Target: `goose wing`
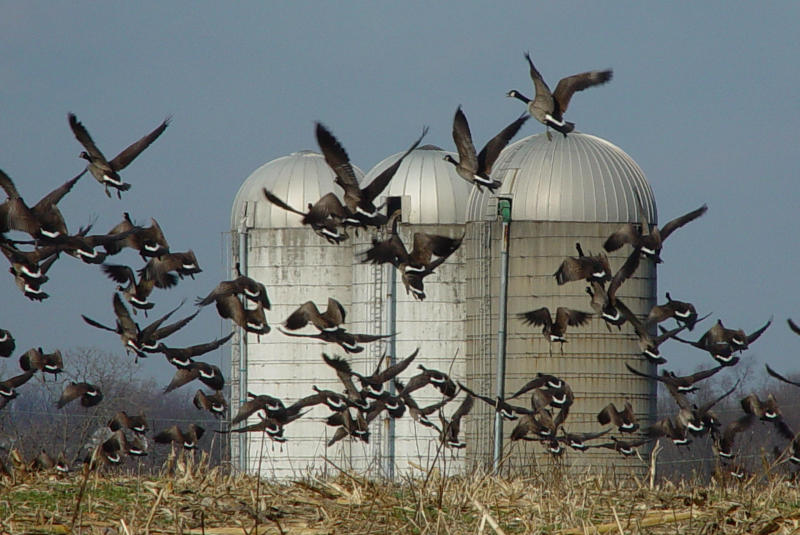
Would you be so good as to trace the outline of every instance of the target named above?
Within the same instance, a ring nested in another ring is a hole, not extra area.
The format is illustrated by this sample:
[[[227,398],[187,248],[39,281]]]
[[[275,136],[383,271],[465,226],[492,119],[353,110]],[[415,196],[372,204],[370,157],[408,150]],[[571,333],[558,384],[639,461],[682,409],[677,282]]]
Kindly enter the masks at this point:
[[[497,158],[510,141],[517,133],[523,124],[529,119],[530,115],[526,113],[518,118],[507,126],[487,143],[480,152],[477,157],[477,169],[479,173],[483,173],[488,176],[491,174],[493,165]]]
[[[535,89],[535,96],[532,103],[532,106],[550,113],[554,112],[554,100],[552,95],[550,89],[539,72],[534,65],[527,51],[524,55],[529,65],[529,73]]]
[[[452,135],[459,157],[459,165],[463,168],[467,169],[473,173],[478,172],[478,161],[468,122],[460,106],[456,110],[453,123]]]
[[[389,167],[378,175],[371,183],[361,190],[361,194],[364,199],[370,201],[374,200],[386,187],[389,183],[404,159],[417,147],[428,131],[428,127],[424,127],[421,135],[416,140],[407,150],[404,154]]]
[[[603,84],[611,80],[613,75],[613,71],[609,69],[600,71],[590,71],[581,73],[560,79],[553,96],[562,114],[567,110],[571,97],[575,92],[584,90],[590,87]]]
[[[109,162],[112,168],[116,171],[122,170],[126,167],[143,151],[151,144],[162,134],[169,124],[171,118],[168,117],[158,126],[155,129],[127,147]]]
[[[666,240],[669,235],[675,230],[683,226],[706,213],[708,209],[707,205],[705,204],[699,208],[686,214],[672,220],[665,224],[659,231],[662,241]]]
[[[68,122],[73,133],[76,138],[84,148],[91,158],[92,162],[101,162],[110,165],[103,154],[96,145],[85,126],[81,123],[73,113],[68,113]]]
[[[328,129],[320,123],[316,123],[316,136],[319,146],[328,165],[333,171],[339,179],[339,182],[345,191],[346,195],[361,197],[361,191],[354,171],[346,151],[340,143]]]

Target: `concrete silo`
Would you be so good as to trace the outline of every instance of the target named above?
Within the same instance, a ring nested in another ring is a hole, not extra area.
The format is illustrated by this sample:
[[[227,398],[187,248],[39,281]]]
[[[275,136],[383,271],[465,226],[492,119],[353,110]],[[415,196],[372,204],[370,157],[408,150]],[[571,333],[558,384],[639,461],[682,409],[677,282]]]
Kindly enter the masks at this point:
[[[241,399],[243,378],[246,391],[278,397],[288,404],[313,392],[312,385],[340,391],[341,386],[333,370],[322,361],[321,353],[331,347],[314,339],[291,338],[279,332],[276,327],[298,306],[310,299],[324,310],[329,296],[339,300],[347,310],[351,304],[352,262],[353,250],[352,241],[348,240],[338,245],[331,244],[301,224],[299,216],[272,205],[263,195],[262,188],[266,188],[295,208],[302,210],[328,192],[341,193],[333,181],[334,175],[320,154],[310,151],[301,151],[269,162],[257,169],[244,181],[234,200],[231,218],[233,263],[240,262],[243,272],[266,285],[273,306],[266,316],[273,329],[268,335],[237,334],[232,345],[231,394],[231,411],[235,415]],[[273,477],[293,477],[311,470],[325,469],[323,455],[333,456],[333,452],[326,452],[325,443],[334,432],[320,420],[330,412],[325,407],[315,407],[311,413],[286,428],[287,443],[279,447],[268,443],[262,445],[262,439],[269,441],[262,433],[248,433],[244,444],[232,437],[232,459],[235,465],[253,473],[260,464],[262,474]],[[349,441],[344,441],[336,448],[351,448]],[[248,423],[259,421],[253,416]]]
[[[400,376],[405,379],[417,374],[417,362],[449,373],[459,380],[465,378],[465,289],[463,249],[459,249],[431,275],[425,278],[425,301],[418,301],[406,291],[398,273],[394,282],[396,302],[392,303],[391,283],[397,270],[391,265],[376,266],[362,263],[364,253],[371,245],[372,233],[363,233],[354,239],[353,280],[351,323],[352,331],[372,333],[396,332],[396,359],[403,359],[420,347],[417,361]],[[464,209],[472,186],[457,175],[453,166],[442,159],[446,153],[437,147],[428,145],[413,151],[402,163],[378,201],[387,203],[387,214],[401,209],[402,216],[399,235],[410,252],[415,231],[459,237],[464,233]],[[438,442],[438,436],[434,431],[414,423],[408,415],[395,421],[393,442],[385,412],[372,428],[369,466],[383,472],[389,470],[406,471],[413,464],[424,466],[433,458]],[[388,343],[373,344],[353,361],[358,368],[371,373],[384,351],[392,349]],[[441,395],[431,387],[415,392],[414,397],[422,407],[441,400]],[[400,157],[400,152],[383,160],[370,170],[364,178],[364,183],[368,183]]]
[[[539,327],[524,325],[516,314],[544,306],[554,311],[559,305],[592,312],[584,281],[558,286],[553,275],[566,256],[576,256],[576,241],[589,253],[600,253],[604,239],[625,222],[639,223],[636,195],[641,199],[650,222],[656,224],[656,209],[652,191],[641,169],[627,154],[609,142],[590,135],[574,133],[565,138],[555,134],[550,142],[544,134],[527,137],[507,147],[495,164],[493,177],[504,182],[494,195],[473,191],[467,208],[467,237],[462,247],[466,265],[467,351],[467,381],[477,390],[495,396],[495,362],[498,346],[498,291],[500,276],[501,225],[498,215],[498,196],[510,200],[506,366],[506,393],[515,391],[538,372],[557,374],[570,384],[577,398],[564,427],[575,432],[600,430],[595,415],[610,401],[619,406],[629,399],[643,426],[652,421],[656,409],[655,385],[628,372],[626,362],[653,373],[656,367],[645,362],[630,324],[610,332],[596,315],[587,326],[568,330],[562,353],[557,344],[551,348]],[[493,456],[493,409],[482,403],[476,406],[468,423],[468,458],[478,464],[490,464]],[[634,277],[625,283],[618,294],[636,315],[646,315],[656,298],[656,271],[651,261],[643,259]],[[623,467],[633,466],[614,451],[593,449],[581,454],[567,452],[567,462],[572,466],[616,464]],[[542,447],[519,442],[505,466],[515,470],[534,464]],[[631,250],[628,246],[609,255],[613,272],[620,267]],[[507,423],[503,432],[506,449],[512,424]]]

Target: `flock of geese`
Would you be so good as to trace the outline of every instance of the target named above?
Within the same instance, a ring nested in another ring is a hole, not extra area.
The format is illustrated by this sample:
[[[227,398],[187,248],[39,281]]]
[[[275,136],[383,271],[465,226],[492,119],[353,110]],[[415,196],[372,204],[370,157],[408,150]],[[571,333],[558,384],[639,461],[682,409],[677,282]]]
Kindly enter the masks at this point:
[[[266,394],[252,394],[231,419],[229,433],[262,432],[276,442],[286,442],[285,429],[315,406],[324,404],[331,412],[324,423],[336,429],[328,446],[348,437],[368,442],[369,423],[385,411],[392,418],[402,418],[407,411],[413,421],[437,431],[443,447],[465,448],[459,429],[477,399],[492,406],[503,418],[517,422],[510,439],[540,441],[552,455],[561,455],[567,446],[578,451],[604,447],[629,456],[643,443],[665,436],[678,446],[690,443],[691,437],[710,433],[717,453],[736,471],[734,438],[757,419],[774,423],[777,432],[791,442],[780,456],[800,463],[800,439],[783,419],[772,394],[763,400],[753,393],[742,399],[743,416],[723,427],[711,409],[735,389],[700,407],[689,399],[700,382],[738,362],[737,353],[748,348],[769,326],[770,322],[751,334],[725,327],[720,319],[696,341],[677,336],[702,321],[692,304],[670,298],[639,319],[617,295],[619,289],[637,270],[642,259],[658,263],[663,243],[672,233],[706,213],[705,205],[659,227],[650,225],[640,204],[641,223],[623,225],[602,244],[605,252],[589,255],[576,243],[577,255],[565,258],[554,274],[557,284],[585,283],[591,312],[559,307],[553,312],[544,307],[518,314],[521,321],[539,327],[549,342],[564,344],[568,328],[577,329],[596,314],[612,329],[628,324],[636,332],[643,357],[658,364],[666,363],[658,347],[671,338],[708,352],[719,366],[683,377],[667,371],[652,376],[628,365],[631,373],[664,383],[676,403],[676,413],[641,430],[629,401],[621,408],[610,402],[596,417],[601,429],[586,433],[570,433],[564,428],[575,397],[569,384],[554,375],[539,373],[510,397],[493,399],[454,380],[445,373],[417,363],[417,373],[402,381],[399,376],[416,362],[420,349],[392,366],[380,361],[370,376],[354,371],[346,358],[323,353],[322,358],[343,385],[339,392],[314,387],[312,394],[290,403]],[[202,271],[193,251],[174,252],[155,218],[146,226],[135,223],[128,214],[105,234],[90,234],[91,224],[70,235],[58,204],[88,170],[110,198],[113,189],[119,199],[131,187],[119,174],[168,128],[169,118],[109,161],[73,113],[67,120],[88,164],[84,170],[31,206],[24,200],[10,177],[0,170],[0,185],[8,197],[0,206],[0,245],[18,289],[30,300],[38,303],[49,296],[44,290],[48,271],[63,252],[88,264],[100,265],[101,272],[118,284],[111,298],[113,319],[99,320],[82,316],[87,325],[118,334],[126,352],[138,359],[159,352],[176,368],[166,393],[198,380],[208,391],[199,388],[193,400],[196,407],[224,420],[229,406],[222,392],[226,382],[220,368],[196,359],[226,343],[232,335],[187,347],[169,347],[164,340],[193,320],[205,306],[214,304],[218,314],[248,332],[261,336],[271,331],[266,316],[270,303],[265,285],[237,271],[237,278],[221,282],[204,297],[197,297],[195,312],[170,323],[183,303],[153,321],[137,323],[139,312],[146,318],[155,305],[150,299],[156,289],[167,289]],[[395,163],[362,188],[345,149],[328,128],[315,124],[316,140],[341,192],[327,194],[304,210],[292,207],[265,188],[264,195],[274,205],[297,214],[318,235],[334,245],[348,239],[348,229],[387,229],[387,239],[374,238],[362,261],[392,264],[400,273],[406,291],[419,301],[426,299],[423,280],[460,247],[462,239],[420,232],[414,234],[410,251],[398,234],[399,213],[387,214],[375,203],[407,155],[417,148],[427,132],[427,127]],[[445,156],[461,177],[479,188],[497,189],[501,183],[491,177],[493,163],[530,116],[565,137],[575,128],[563,116],[574,93],[610,81],[613,71],[590,71],[561,79],[552,93],[526,53],[535,92],[533,100],[512,89],[507,95],[525,102],[527,112],[506,127],[477,152],[466,117],[460,105],[454,114],[452,135],[459,159]],[[351,333],[345,327],[346,309],[331,297],[324,311],[311,301],[302,304],[281,324],[280,331],[288,336],[311,337],[337,345],[348,354],[363,351],[363,345],[388,336]],[[126,456],[147,455],[149,428],[145,416],[120,412],[109,421],[105,433],[87,455],[90,466],[120,464]],[[18,396],[18,391],[36,374],[57,376],[66,368],[61,352],[33,348],[18,357],[22,373],[0,381],[0,409]],[[69,381],[55,404],[55,411],[77,401],[85,408],[102,403],[104,393],[94,384]],[[205,430],[194,423],[183,429],[176,425],[151,435],[154,442],[195,449]],[[43,451],[30,466],[65,471],[69,469],[63,453],[55,459]],[[128,248],[136,251],[144,264],[139,267],[110,263],[108,258]],[[606,253],[628,246],[631,252],[621,268],[613,274]],[[16,348],[12,334],[0,328],[0,357],[11,357]],[[423,407],[413,397],[424,388],[436,389],[442,399]],[[462,394],[462,400],[448,417],[442,409]],[[6,235],[12,231],[26,233],[31,239],[16,240]],[[780,380],[800,386],[769,368],[769,373]],[[669,319],[677,324],[668,330],[660,324]],[[296,332],[311,325],[315,333]],[[258,415],[257,423],[246,424],[252,415]]]

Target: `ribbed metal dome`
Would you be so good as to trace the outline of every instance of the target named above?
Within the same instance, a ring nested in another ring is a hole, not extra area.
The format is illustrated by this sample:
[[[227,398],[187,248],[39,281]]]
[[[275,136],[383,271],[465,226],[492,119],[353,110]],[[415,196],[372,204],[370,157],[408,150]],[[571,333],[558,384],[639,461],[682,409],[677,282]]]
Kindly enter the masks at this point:
[[[238,229],[242,219],[246,214],[248,226],[258,228],[282,228],[302,226],[301,217],[271,204],[263,195],[262,188],[266,188],[290,205],[299,210],[306,211],[308,203],[313,203],[329,192],[334,192],[341,198],[342,188],[334,183],[334,174],[320,153],[308,150],[304,150],[273,160],[255,170],[241,185],[234,199],[231,215],[231,229]],[[354,166],[357,177],[363,180],[363,172]]]
[[[381,202],[387,197],[398,196],[407,198],[403,200],[403,222],[415,224],[443,224],[464,223],[464,208],[472,186],[457,174],[454,166],[443,159],[446,154],[455,155],[432,145],[426,145],[415,150],[405,158],[387,187],[379,197]],[[368,183],[396,161],[403,153],[398,153],[388,157],[373,167],[364,178],[364,183]]]
[[[495,163],[492,177],[504,182],[495,194],[512,196],[512,220],[593,222],[638,222],[637,193],[652,224],[657,222],[656,206],[652,191],[643,172],[633,159],[612,143],[588,134],[572,133],[566,137],[554,132],[550,141],[545,134],[534,135],[520,140],[508,146]],[[485,190],[481,192],[476,188],[469,197],[466,215],[467,221],[477,221],[494,217],[494,209],[488,209],[489,193]]]

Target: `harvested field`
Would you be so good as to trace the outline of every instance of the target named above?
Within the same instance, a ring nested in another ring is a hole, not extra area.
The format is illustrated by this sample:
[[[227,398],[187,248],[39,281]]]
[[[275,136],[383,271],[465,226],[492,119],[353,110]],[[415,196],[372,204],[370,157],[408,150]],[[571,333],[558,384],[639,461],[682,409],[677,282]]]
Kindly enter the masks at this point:
[[[141,533],[230,534],[274,533],[311,534],[375,534],[398,533],[454,534],[473,533],[498,534],[527,533],[578,534],[589,533],[695,533],[746,534],[793,533],[800,529],[800,491],[784,477],[763,475],[743,481],[651,485],[648,481],[604,475],[566,476],[557,471],[526,478],[501,478],[478,473],[465,477],[443,477],[435,470],[391,484],[342,472],[335,478],[322,479],[311,476],[286,483],[260,481],[255,477],[226,474],[221,467],[178,463],[166,474],[156,477],[117,476],[92,473],[75,473],[64,476],[18,473],[4,480],[0,497],[0,533],[72,533],[127,534]]]

